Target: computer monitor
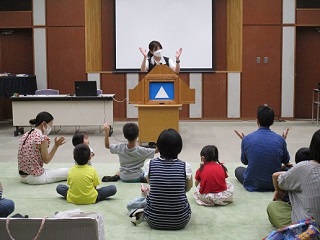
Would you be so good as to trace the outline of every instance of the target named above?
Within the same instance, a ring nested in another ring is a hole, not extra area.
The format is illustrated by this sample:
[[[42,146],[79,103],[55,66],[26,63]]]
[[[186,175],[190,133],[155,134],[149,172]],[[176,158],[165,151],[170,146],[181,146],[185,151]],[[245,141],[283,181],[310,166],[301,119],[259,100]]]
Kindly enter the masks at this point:
[[[97,86],[96,81],[75,81],[75,95],[78,96],[97,96]]]

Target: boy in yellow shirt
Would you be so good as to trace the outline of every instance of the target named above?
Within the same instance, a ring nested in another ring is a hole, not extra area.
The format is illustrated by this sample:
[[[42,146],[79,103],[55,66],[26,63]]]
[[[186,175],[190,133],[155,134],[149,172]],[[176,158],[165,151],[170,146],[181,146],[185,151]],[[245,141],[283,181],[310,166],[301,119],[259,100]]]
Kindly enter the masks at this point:
[[[78,144],[74,149],[73,153],[75,162],[78,163],[70,169],[68,174],[67,183],[69,186],[61,184],[57,185],[56,191],[65,198],[66,198],[68,202],[76,204],[89,204],[96,203],[100,201],[104,200],[111,196],[115,195],[117,191],[116,187],[113,185],[103,187],[96,189],[97,186],[101,183],[98,174],[94,168],[88,164],[90,157],[90,150],[88,146],[84,144]]]

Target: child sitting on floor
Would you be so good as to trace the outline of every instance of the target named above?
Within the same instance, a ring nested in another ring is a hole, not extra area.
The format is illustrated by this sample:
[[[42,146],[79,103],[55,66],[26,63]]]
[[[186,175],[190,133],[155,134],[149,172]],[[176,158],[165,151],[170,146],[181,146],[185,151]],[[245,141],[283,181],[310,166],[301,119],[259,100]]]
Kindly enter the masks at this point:
[[[120,167],[120,171],[113,176],[106,176],[102,178],[103,182],[113,181],[117,181],[120,179],[124,182],[146,182],[144,175],[145,175],[142,168],[146,159],[153,158],[155,153],[159,151],[156,149],[146,148],[137,145],[137,142],[139,134],[139,129],[136,123],[126,123],[123,127],[123,133],[128,142],[127,143],[109,144],[109,137],[110,125],[106,122],[103,127],[105,132],[105,147],[109,149],[112,154],[117,154],[119,157]]]
[[[88,134],[85,132],[77,132],[79,131],[75,132],[72,139],[72,143],[75,148],[78,144],[82,144],[82,143],[88,146],[90,150],[90,158],[88,162],[89,165],[92,165],[91,160],[95,154],[94,153],[93,149],[89,146],[89,141]]]
[[[100,184],[100,180],[98,174],[94,168],[88,164],[90,156],[90,150],[88,146],[84,144],[78,144],[74,149],[73,153],[74,159],[77,163],[70,170],[68,174],[67,183],[70,187],[66,185],[60,184],[57,186],[56,191],[65,198],[66,198],[68,202],[76,204],[89,204],[96,203],[100,201],[105,200],[109,197],[115,195],[117,191],[116,187],[113,185],[102,187],[96,190],[96,187]]]
[[[218,149],[213,145],[209,145],[202,148],[200,155],[201,159],[200,167],[197,171],[195,176],[195,180],[196,190],[194,194],[196,201],[199,205],[209,206],[220,205],[226,205],[233,201],[233,194],[234,188],[232,184],[227,182],[226,179],[228,177],[227,173],[227,169],[224,165],[219,162],[218,157]]]
[[[3,198],[2,199],[3,189],[0,181],[0,217],[6,217],[12,213],[14,211],[15,205],[13,201],[9,199]]]

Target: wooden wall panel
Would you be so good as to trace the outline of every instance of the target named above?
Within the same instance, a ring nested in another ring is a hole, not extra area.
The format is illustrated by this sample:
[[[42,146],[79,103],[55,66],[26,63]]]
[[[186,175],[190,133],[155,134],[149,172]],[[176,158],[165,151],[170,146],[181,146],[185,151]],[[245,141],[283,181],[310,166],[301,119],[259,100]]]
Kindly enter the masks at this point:
[[[179,119],[181,120],[185,119],[189,119],[189,104],[182,104],[182,108],[179,113]],[[189,74],[187,73],[180,73],[179,76],[183,81],[184,82],[189,86]]]
[[[243,70],[241,84],[241,117],[246,118],[255,118],[257,107],[260,105],[267,104],[274,109],[276,115],[280,115],[281,103],[281,39],[282,33],[281,26],[244,26],[243,31]],[[268,57],[268,63],[264,63],[264,57]],[[257,57],[260,57],[260,63],[257,63]]]
[[[102,29],[102,67],[103,71],[113,71],[115,68],[115,40],[114,33],[115,35],[114,24],[114,1],[106,0],[101,0],[102,2],[102,8],[101,6],[102,12],[102,23],[101,21]]]
[[[226,53],[227,31],[226,27],[227,21],[226,1],[224,0],[214,0],[216,1],[212,1],[213,7],[213,54],[212,52],[213,60],[213,70],[217,71],[221,71],[226,70],[226,58],[227,54]]]
[[[65,94],[74,93],[74,80],[86,80],[85,55],[85,31],[84,27],[51,27],[47,29],[47,58],[48,80],[48,87],[60,90],[60,93]]]
[[[14,74],[22,73],[29,74],[34,74],[33,57],[33,44],[32,29],[12,29],[15,31],[9,35],[4,35],[0,34],[0,50],[1,48],[0,55],[0,72],[6,72]]]
[[[117,121],[122,120],[126,120],[126,105],[127,101],[122,101],[127,97],[126,94],[126,74],[122,74],[102,73],[101,76],[101,88],[103,91],[103,93],[114,93],[115,95],[115,99],[118,101],[114,101],[114,120]]]
[[[98,71],[102,71],[102,56],[101,33],[101,0],[85,0],[85,25],[86,59],[86,72]]]
[[[204,73],[203,76],[203,100],[202,104],[203,108],[203,119],[227,119],[227,78],[226,73]]]
[[[282,21],[282,1],[280,0],[243,0],[243,23],[244,25],[271,24],[280,24]]]
[[[47,26],[85,26],[85,4],[84,0],[46,0],[46,14]]]
[[[300,9],[296,11],[296,24],[299,26],[320,26],[320,9]]]
[[[242,12],[242,4],[243,4],[242,0],[236,1],[227,1],[227,71],[242,71],[242,17],[243,19]]]
[[[296,64],[295,69],[296,73],[295,84],[295,111],[294,118],[304,118],[311,119],[311,114],[312,92],[314,88],[318,88],[318,84],[320,81],[320,49],[319,45],[320,41],[320,33],[317,32],[314,27],[298,27],[296,34]]]
[[[25,27],[32,27],[33,24],[32,19],[32,12],[30,11],[22,11],[10,12],[5,11],[1,12],[0,10],[0,27],[3,28],[13,28],[20,27],[18,28]]]

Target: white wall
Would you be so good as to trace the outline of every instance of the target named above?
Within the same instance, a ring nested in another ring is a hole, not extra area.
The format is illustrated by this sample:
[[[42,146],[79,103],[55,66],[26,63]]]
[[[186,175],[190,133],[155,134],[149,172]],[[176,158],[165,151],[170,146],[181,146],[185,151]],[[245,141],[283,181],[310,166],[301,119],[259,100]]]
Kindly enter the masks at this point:
[[[239,118],[240,116],[240,105],[241,97],[240,99],[241,84],[240,77],[241,77],[240,73],[228,73],[227,76],[228,87],[227,94],[228,98],[227,99],[227,117],[230,118]]]
[[[294,65],[295,41],[295,27],[291,26],[283,27],[283,35],[282,58],[282,80],[281,103],[281,117],[294,117],[294,70],[295,72]]]
[[[190,83],[189,87],[192,89],[195,89],[195,104],[189,104],[189,117],[192,118],[202,118],[202,93],[203,95],[202,88],[202,74],[200,73],[193,73],[189,75]]]
[[[131,73],[126,75],[127,77],[126,85],[127,89],[127,95],[126,93],[127,99],[127,118],[138,118],[138,110],[136,106],[135,108],[135,104],[129,104],[129,89],[131,89],[135,88],[136,84],[137,86],[139,82],[139,74],[135,73]]]
[[[45,28],[34,28],[34,55],[35,73],[37,81],[37,85],[38,89],[46,89],[47,87],[47,65],[46,36],[46,32]]]
[[[48,87],[47,84],[47,53],[46,48],[47,50],[46,43],[46,29],[43,27],[46,23],[45,19],[46,19],[45,5],[46,1],[44,0],[33,0],[33,23],[35,27],[33,32],[34,44],[34,61],[35,73],[37,80],[37,85],[38,89],[45,89]]]
[[[293,0],[283,0],[283,24],[294,24],[295,22],[295,2],[297,1]]]
[[[283,0],[283,24],[288,24],[287,26],[283,26],[282,47],[282,76],[281,109],[281,117],[294,117],[294,82],[295,78],[294,74],[295,70],[295,35],[295,12],[296,14],[295,7],[295,1],[291,0]]]

